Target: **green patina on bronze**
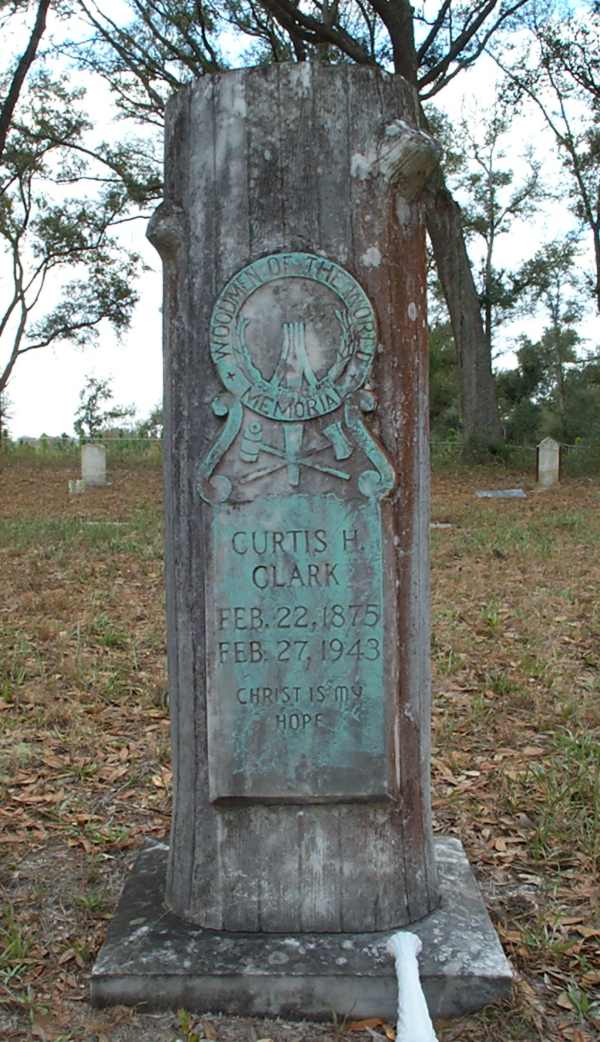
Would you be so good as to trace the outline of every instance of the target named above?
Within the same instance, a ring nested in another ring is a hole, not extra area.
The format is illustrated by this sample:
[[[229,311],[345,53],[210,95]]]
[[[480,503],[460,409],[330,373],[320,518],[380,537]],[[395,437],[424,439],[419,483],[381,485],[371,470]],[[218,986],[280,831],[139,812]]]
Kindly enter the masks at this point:
[[[222,504],[215,508],[211,526],[211,582],[207,621],[209,755],[213,764],[211,798],[240,797],[298,799],[382,798],[386,793],[384,678],[384,610],[380,504],[375,499],[358,503],[330,495],[320,497],[317,505],[311,496],[299,494],[285,497],[268,497],[243,506]]]
[[[396,485],[393,468],[361,416],[375,407],[373,396],[363,388],[378,344],[374,311],[363,289],[340,265],[313,254],[282,253],[255,260],[226,283],[214,306],[210,326],[210,351],[225,390],[213,400],[213,412],[226,422],[197,468],[197,492],[212,508],[207,541],[208,581],[206,602],[207,712],[211,800],[243,798],[308,802],[383,798],[390,792],[384,690],[385,638],[393,629],[393,619],[386,618],[383,591],[382,500]]]
[[[291,252],[267,256],[251,263],[234,276],[223,289],[214,306],[210,326],[210,351],[224,386],[255,413],[284,422],[304,421],[335,411],[346,397],[362,385],[367,375],[377,345],[375,315],[363,289],[350,273],[334,262],[312,254]],[[282,357],[272,376],[267,380],[253,360],[246,341],[247,319],[240,317],[240,312],[250,296],[267,284],[286,279],[301,279],[320,284],[333,293],[340,304],[336,312],[340,328],[340,347],[336,357],[326,372],[317,376],[310,366],[304,345],[302,323],[285,323]],[[306,385],[303,390],[284,385],[282,376],[286,355],[292,349],[300,361],[297,376]]]

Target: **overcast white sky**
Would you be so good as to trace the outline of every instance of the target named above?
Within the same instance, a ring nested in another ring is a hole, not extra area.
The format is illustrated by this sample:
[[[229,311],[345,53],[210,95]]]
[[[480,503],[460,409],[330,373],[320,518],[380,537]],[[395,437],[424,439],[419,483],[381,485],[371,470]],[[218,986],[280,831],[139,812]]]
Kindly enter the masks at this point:
[[[158,256],[145,238],[145,221],[136,221],[126,226],[127,244],[142,254],[150,270],[143,276],[140,299],[131,328],[119,342],[108,328],[102,330],[97,347],[80,349],[65,345],[26,354],[17,363],[9,387],[10,414],[9,429],[12,437],[71,434],[74,415],[79,403],[79,394],[88,375],[111,379],[116,403],[136,406],[138,419],[145,418],[162,397],[161,299],[162,295],[162,272]],[[436,99],[455,120],[463,112],[483,111],[493,103],[495,66],[490,59],[483,58],[474,70],[459,75]],[[534,225],[506,237],[500,248],[505,252],[505,262],[512,267],[532,251],[532,243],[555,236],[564,217],[566,229],[570,222],[554,207],[536,220]],[[536,116],[515,128],[513,143],[515,165],[527,142],[536,141],[547,173],[557,175],[558,165],[551,149],[549,135],[541,136],[535,129]],[[107,110],[104,106],[93,113],[103,122],[107,119]],[[541,332],[540,320],[531,327],[532,334]]]
[[[131,226],[132,247],[142,254],[151,270],[142,277],[141,294],[132,325],[126,335],[119,341],[108,327],[101,330],[97,345],[85,348],[76,348],[68,344],[28,353],[18,360],[9,385],[10,415],[9,430],[12,437],[73,434],[73,419],[79,403],[79,394],[89,375],[111,379],[116,403],[121,404],[135,404],[138,418],[145,418],[162,399],[161,297],[162,293],[162,274],[158,255],[145,239],[145,221],[140,221]]]

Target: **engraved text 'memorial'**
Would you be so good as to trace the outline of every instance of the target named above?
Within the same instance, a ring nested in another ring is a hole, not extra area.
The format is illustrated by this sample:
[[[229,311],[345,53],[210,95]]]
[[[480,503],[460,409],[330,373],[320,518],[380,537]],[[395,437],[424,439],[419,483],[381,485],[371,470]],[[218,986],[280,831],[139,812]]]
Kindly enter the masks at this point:
[[[373,309],[360,284],[341,266],[315,254],[283,253],[262,258],[245,267],[226,284],[215,304],[210,323],[210,352],[227,392],[213,401],[215,415],[226,417],[225,425],[196,471],[200,496],[207,502],[249,501],[273,484],[261,485],[264,478],[284,477],[288,490],[303,488],[303,473],[308,472],[347,483],[352,481],[352,470],[336,465],[359,452],[374,468],[357,475],[359,493],[367,497],[384,495],[394,486],[394,475],[388,460],[363,423],[359,412],[373,409],[372,396],[363,390],[377,345],[376,323]]]

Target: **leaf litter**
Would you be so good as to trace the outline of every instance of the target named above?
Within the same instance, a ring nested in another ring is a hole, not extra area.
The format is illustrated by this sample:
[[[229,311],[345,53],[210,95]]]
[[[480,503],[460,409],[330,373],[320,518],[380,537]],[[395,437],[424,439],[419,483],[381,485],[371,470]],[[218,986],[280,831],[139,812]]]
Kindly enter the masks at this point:
[[[111,487],[69,499],[64,469],[10,468],[11,495],[0,506],[0,542],[4,595],[0,610],[0,827],[0,990],[0,1037],[21,1042],[172,1042],[182,1034],[176,1012],[157,1015],[121,1008],[92,1012],[87,1003],[89,973],[127,873],[144,838],[168,832],[171,782],[165,664],[160,473],[152,469],[118,470]],[[586,480],[568,481],[545,496],[500,505],[472,497],[485,475],[478,471],[434,476],[433,515],[453,527],[432,531],[434,720],[433,801],[436,831],[458,835],[463,840],[516,977],[511,1002],[436,1027],[440,1041],[591,1042],[600,1033],[600,744],[600,611],[598,599],[600,529],[596,485]],[[226,1017],[205,1010],[190,1020],[198,1037],[215,1042],[339,1042],[340,1037],[391,1040],[394,1028],[381,1018],[318,1024]],[[84,522],[118,520],[119,526]]]

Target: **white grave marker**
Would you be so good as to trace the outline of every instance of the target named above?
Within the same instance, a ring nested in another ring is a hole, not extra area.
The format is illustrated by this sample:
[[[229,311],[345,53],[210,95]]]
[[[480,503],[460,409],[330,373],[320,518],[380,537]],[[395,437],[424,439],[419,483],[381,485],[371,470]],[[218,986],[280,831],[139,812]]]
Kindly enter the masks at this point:
[[[106,470],[106,450],[105,446],[98,444],[84,444],[81,449],[81,469],[82,481],[85,482],[85,486],[97,487],[107,485]]]
[[[537,481],[540,486],[547,488],[552,486],[559,482],[560,476],[560,445],[556,440],[550,437],[546,437],[539,444],[537,448]]]

